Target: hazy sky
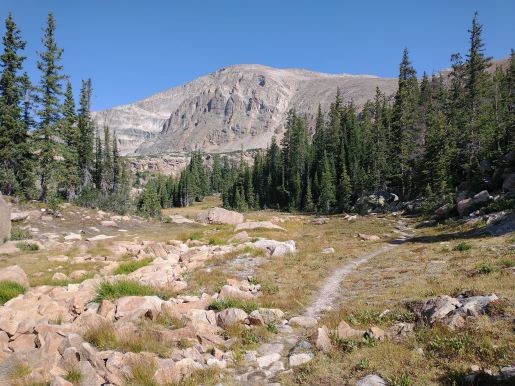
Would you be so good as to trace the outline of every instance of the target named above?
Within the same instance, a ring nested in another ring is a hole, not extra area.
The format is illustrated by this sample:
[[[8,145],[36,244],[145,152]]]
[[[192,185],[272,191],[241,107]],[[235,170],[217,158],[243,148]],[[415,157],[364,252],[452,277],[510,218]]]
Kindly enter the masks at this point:
[[[81,78],[92,77],[94,89],[93,109],[97,110],[138,100],[157,92],[189,81],[225,66],[244,63],[256,63],[285,68],[294,67],[332,73],[372,74],[396,78],[403,47],[409,48],[414,65],[420,73],[425,70],[430,73],[449,66],[450,55],[455,52],[465,52],[468,45],[468,31],[476,9],[483,24],[487,54],[496,58],[506,57],[515,45],[515,0],[322,0],[314,1],[292,0],[261,0],[257,1],[229,0],[207,1],[181,0],[0,0],[1,34],[5,34],[3,20],[11,10],[28,46],[25,54],[30,57],[25,67],[35,81],[40,76],[35,69],[35,52],[41,49],[41,38],[48,11],[53,11],[57,20],[57,41],[64,50],[63,62],[66,74],[70,75],[77,93]]]

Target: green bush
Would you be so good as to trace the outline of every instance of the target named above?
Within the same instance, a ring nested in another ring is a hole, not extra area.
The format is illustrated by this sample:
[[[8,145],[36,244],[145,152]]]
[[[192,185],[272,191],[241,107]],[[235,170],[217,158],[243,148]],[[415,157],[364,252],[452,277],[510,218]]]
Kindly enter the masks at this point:
[[[10,240],[17,241],[23,240],[27,240],[32,238],[32,235],[29,230],[17,227],[12,229],[11,234]]]
[[[0,281],[0,305],[4,304],[9,300],[21,294],[25,293],[26,289],[21,285],[15,282],[6,280],[4,281]]]
[[[210,304],[209,307],[210,310],[219,311],[229,308],[236,308],[243,309],[245,312],[250,313],[256,310],[260,307],[256,302],[252,301],[236,299],[224,299],[222,300],[218,300]]]
[[[123,215],[131,212],[133,206],[129,194],[122,191],[113,193],[106,195],[103,194],[98,190],[93,187],[89,187],[84,189],[74,202],[77,205],[83,207],[113,212]]]
[[[39,245],[34,243],[24,242],[20,242],[16,244],[16,247],[23,251],[35,251],[39,250]]]
[[[500,270],[500,269],[492,264],[492,263],[487,261],[483,261],[476,266],[475,271],[478,274],[489,274],[497,272],[501,271]]]
[[[471,249],[472,249],[472,245],[466,242],[462,241],[453,248],[454,251],[467,251]]]
[[[145,296],[160,295],[160,292],[156,288],[142,284],[137,281],[133,280],[122,279],[114,282],[109,282],[105,281],[100,284],[97,290],[97,301],[105,300],[114,300],[126,296]]]
[[[128,274],[133,272],[143,267],[148,265],[152,262],[152,258],[147,258],[142,260],[125,262],[121,263],[115,271],[114,274],[117,275],[124,274]]]

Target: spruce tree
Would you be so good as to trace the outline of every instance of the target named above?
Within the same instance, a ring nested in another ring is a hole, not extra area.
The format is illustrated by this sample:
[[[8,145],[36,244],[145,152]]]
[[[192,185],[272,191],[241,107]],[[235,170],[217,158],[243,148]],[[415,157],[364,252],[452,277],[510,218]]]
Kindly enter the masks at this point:
[[[106,195],[112,192],[113,182],[113,164],[111,148],[111,140],[110,135],[109,128],[106,124],[104,127],[103,153],[102,172],[102,192]]]
[[[20,53],[25,47],[26,43],[22,40],[20,32],[10,13],[5,22],[6,30],[3,40],[4,51],[0,56],[0,66],[2,70],[0,77],[0,191],[8,195],[15,194],[23,196],[28,196],[33,185],[32,174],[31,155],[28,131],[30,122],[24,120],[23,100],[24,96],[24,88],[27,79],[19,73],[22,69],[25,58]]]
[[[399,71],[398,86],[393,109],[393,120],[392,124],[394,132],[392,139],[394,142],[391,147],[392,151],[390,155],[394,163],[394,171],[396,178],[396,183],[398,191],[403,198],[409,197],[412,173],[413,171],[410,162],[410,157],[415,147],[416,125],[417,120],[419,91],[416,71],[410,62],[408,49],[405,47]]]
[[[65,98],[63,108],[63,118],[60,126],[61,136],[63,142],[59,148],[59,152],[62,156],[65,159],[60,172],[60,185],[65,189],[68,200],[74,199],[80,185],[80,180],[78,158],[78,149],[79,135],[77,125],[77,118],[71,82],[68,80],[65,94]]]
[[[93,177],[93,181],[95,186],[97,190],[102,190],[103,182],[103,164],[104,162],[102,146],[100,138],[97,135],[95,142],[95,159]]]
[[[59,135],[59,125],[61,121],[62,111],[61,98],[63,94],[61,83],[65,78],[61,73],[63,67],[60,63],[63,51],[62,49],[58,47],[55,38],[55,30],[56,26],[53,14],[49,13],[43,40],[45,51],[41,52],[37,66],[41,73],[41,78],[39,88],[40,96],[39,94],[40,110],[38,111],[39,119],[39,127],[36,135],[39,143],[39,167],[41,191],[40,199],[46,202],[50,195],[55,195],[57,187],[57,178],[56,173],[59,169],[58,164],[58,144],[60,140]]]
[[[91,101],[92,89],[91,80],[90,79],[82,81],[82,85],[80,93],[80,104],[78,114],[78,127],[79,135],[78,160],[82,187],[88,186],[92,181],[94,165],[95,129],[91,117]]]

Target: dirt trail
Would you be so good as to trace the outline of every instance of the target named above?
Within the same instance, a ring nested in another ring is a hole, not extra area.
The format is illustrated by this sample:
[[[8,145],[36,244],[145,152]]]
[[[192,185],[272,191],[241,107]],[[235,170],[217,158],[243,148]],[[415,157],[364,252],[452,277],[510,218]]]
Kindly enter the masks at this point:
[[[306,338],[300,332],[281,326],[279,329],[279,333],[272,342],[264,344],[255,352],[258,356],[270,353],[270,347],[277,347],[276,353],[280,355],[273,363],[265,368],[256,367],[255,363],[246,363],[246,366],[238,371],[235,378],[239,385],[255,385],[257,384],[273,386],[281,385],[277,382],[280,374],[289,368],[288,364],[289,352],[297,343]],[[360,265],[377,256],[393,249],[404,243],[413,236],[405,232],[409,229],[403,226],[402,232],[399,232],[399,238],[370,253],[363,255],[344,265],[338,269],[330,276],[314,298],[310,306],[308,306],[302,316],[307,316],[317,318],[332,305],[343,295],[340,290],[341,284],[349,274],[353,273]]]
[[[341,296],[340,291],[341,284],[349,274],[354,272],[360,265],[377,256],[393,249],[405,242],[408,236],[406,233],[400,238],[370,253],[361,256],[339,268],[327,279],[323,287],[318,292],[314,300],[311,304],[305,311],[303,315],[316,318],[324,311],[328,310],[331,305]]]

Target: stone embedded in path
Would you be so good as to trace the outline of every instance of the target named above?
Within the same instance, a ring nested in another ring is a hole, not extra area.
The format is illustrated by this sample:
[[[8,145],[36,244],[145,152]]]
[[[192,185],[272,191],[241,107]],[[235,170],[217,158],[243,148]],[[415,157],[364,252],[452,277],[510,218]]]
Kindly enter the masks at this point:
[[[312,360],[314,356],[312,353],[299,353],[301,354],[296,354],[290,355],[289,360],[289,366],[292,367],[296,367],[304,364]]]
[[[240,213],[234,211],[230,211],[219,207],[215,207],[199,213],[197,217],[197,221],[207,224],[229,224],[234,225],[244,222],[244,216]]]
[[[310,328],[315,327],[318,323],[318,322],[315,318],[311,317],[303,316],[298,316],[294,317],[289,320],[289,325],[294,326],[306,328]]]
[[[29,283],[28,278],[26,274],[21,267],[16,265],[12,266],[0,269],[0,281],[5,281],[3,280],[15,282],[25,287],[29,287]]]
[[[324,248],[322,251],[323,254],[331,254],[335,253],[335,249],[331,247],[326,247],[328,248]]]
[[[268,367],[281,359],[281,355],[278,353],[273,353],[259,357],[256,358],[257,363],[260,368],[264,368]]]
[[[285,229],[269,221],[250,221],[242,223],[236,225],[234,231],[237,232],[245,230],[263,229],[267,229],[280,230],[285,231]]]

